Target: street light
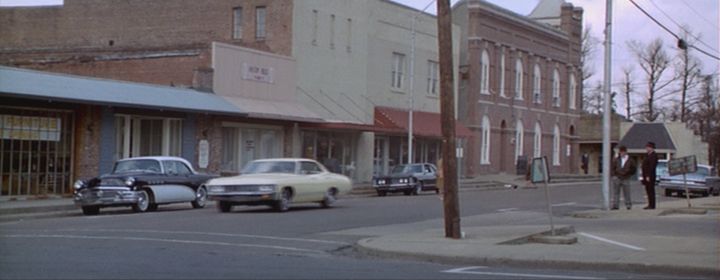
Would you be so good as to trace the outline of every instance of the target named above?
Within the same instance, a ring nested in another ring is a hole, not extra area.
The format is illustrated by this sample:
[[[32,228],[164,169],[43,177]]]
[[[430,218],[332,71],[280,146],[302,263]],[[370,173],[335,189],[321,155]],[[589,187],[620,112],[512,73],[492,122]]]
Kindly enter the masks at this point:
[[[415,53],[416,31],[416,23],[418,14],[425,12],[436,0],[431,0],[425,7],[425,8],[415,14],[412,19],[411,40],[410,68],[409,79],[409,102],[408,125],[408,156],[407,163],[409,164],[413,163],[413,122],[414,100],[414,69]]]

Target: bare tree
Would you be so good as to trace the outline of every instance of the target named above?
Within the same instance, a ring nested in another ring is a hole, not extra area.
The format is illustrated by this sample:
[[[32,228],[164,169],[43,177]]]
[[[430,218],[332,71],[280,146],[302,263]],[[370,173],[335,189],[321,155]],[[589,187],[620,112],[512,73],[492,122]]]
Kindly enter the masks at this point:
[[[647,102],[642,106],[646,108],[640,114],[641,120],[646,121],[655,121],[659,115],[655,102],[659,99],[667,96],[658,96],[659,93],[674,81],[674,79],[670,79],[666,81],[662,81],[663,75],[670,65],[670,60],[663,46],[662,40],[658,38],[646,45],[638,41],[633,40],[628,43],[628,47],[635,56],[641,68],[646,75],[647,89]]]
[[[632,83],[632,75],[633,69],[630,65],[622,68],[623,76],[623,85],[622,92],[624,95],[626,103],[626,117],[630,120],[632,115],[631,108],[631,94],[634,90]]]
[[[592,63],[599,41],[600,40],[591,35],[591,27],[587,26],[583,31],[581,39],[580,62],[580,75],[581,79],[583,100],[582,102],[585,110],[592,113],[595,108],[586,109],[585,105],[589,103],[595,103],[595,101],[587,101],[584,99],[590,99],[594,98],[593,94],[596,94],[589,84],[589,80],[595,73],[594,66]]]
[[[688,45],[693,43],[688,40],[693,37],[689,28],[685,26],[682,40],[679,41],[678,46],[679,52],[676,60],[675,67],[676,79],[680,81],[680,88],[679,90],[681,94],[680,105],[680,114],[679,118],[682,123],[687,121],[688,108],[687,103],[688,99],[688,95],[692,89],[699,85],[702,81],[700,76],[701,64],[699,60],[688,53]]]
[[[586,112],[590,114],[603,114],[604,95],[603,84],[600,80],[596,84],[596,85],[586,91],[586,98],[583,99],[583,107]],[[616,92],[612,92],[610,97],[611,101],[611,112],[615,112],[617,107],[615,100]]]
[[[720,163],[720,99],[718,96],[718,89],[713,86],[713,75],[708,75],[700,79],[702,83],[702,88],[699,95],[691,101],[689,105],[693,106],[693,110],[688,112],[688,125],[698,134],[702,136],[703,141],[708,142],[708,158],[711,165],[716,166]]]

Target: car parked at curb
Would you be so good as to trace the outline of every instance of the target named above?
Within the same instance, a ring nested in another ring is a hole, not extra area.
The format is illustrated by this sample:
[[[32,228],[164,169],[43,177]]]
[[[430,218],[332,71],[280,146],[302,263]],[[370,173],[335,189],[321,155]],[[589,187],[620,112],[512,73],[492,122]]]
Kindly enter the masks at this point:
[[[385,196],[389,193],[403,192],[406,195],[418,195],[421,191],[432,190],[438,193],[437,182],[437,169],[435,165],[428,163],[418,163],[416,164],[407,164],[395,166],[391,171],[389,175],[373,178],[373,186],[376,190],[378,196]]]
[[[265,205],[273,207],[277,212],[284,212],[290,209],[291,204],[302,203],[318,203],[325,208],[329,208],[336,200],[339,195],[349,192],[351,188],[351,181],[348,177],[330,172],[321,164],[314,160],[295,158],[257,159],[247,164],[238,176],[217,178],[207,182],[209,200],[217,201],[217,207],[220,212],[228,212],[236,205]]]
[[[74,203],[81,208],[85,215],[97,215],[100,209],[106,207],[131,207],[136,212],[154,211],[161,205],[165,204],[190,202],[193,208],[201,208],[206,205],[207,193],[204,182],[217,176],[196,173],[189,162],[181,157],[139,157],[123,159],[116,162],[111,173],[87,180],[77,180],[74,185]]]
[[[720,195],[720,188],[707,184],[707,178],[717,175],[715,169],[711,166],[707,165],[697,164],[697,172],[685,174],[685,178],[687,182],[687,188],[691,194],[699,194],[703,196],[707,196],[712,195],[716,196]],[[660,178],[658,186],[664,189],[665,196],[671,196],[674,192],[679,196],[684,195],[686,190],[683,175],[677,175],[671,176],[668,174]]]

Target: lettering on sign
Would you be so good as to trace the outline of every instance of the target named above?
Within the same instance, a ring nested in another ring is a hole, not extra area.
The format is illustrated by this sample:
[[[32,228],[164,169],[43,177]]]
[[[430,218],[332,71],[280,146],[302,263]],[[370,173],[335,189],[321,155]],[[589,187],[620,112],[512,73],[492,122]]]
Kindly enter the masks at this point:
[[[61,119],[59,118],[38,117],[28,116],[6,115],[0,115],[0,139],[32,140],[47,141],[60,141],[61,127]]]
[[[696,158],[693,154],[693,156],[689,156],[668,160],[668,171],[671,176],[685,174],[689,173],[693,173],[697,171],[697,163]]]
[[[242,63],[242,78],[246,80],[258,81],[259,82],[270,83],[270,84],[274,83],[273,76],[274,69],[271,67],[264,67],[253,65],[246,63]]]

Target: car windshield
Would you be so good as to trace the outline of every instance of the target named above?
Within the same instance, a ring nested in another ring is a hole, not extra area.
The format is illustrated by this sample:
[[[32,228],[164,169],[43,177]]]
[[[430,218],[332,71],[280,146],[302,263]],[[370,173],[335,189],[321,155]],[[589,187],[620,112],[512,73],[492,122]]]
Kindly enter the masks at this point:
[[[394,167],[391,172],[393,174],[403,174],[418,173],[422,173],[422,166],[420,165],[400,165],[395,167]]]
[[[157,160],[145,159],[140,160],[126,160],[117,162],[114,169],[113,173],[120,173],[139,172],[158,173],[161,171],[160,164]]]
[[[248,174],[271,173],[284,173],[295,174],[295,169],[296,163],[291,161],[255,161],[246,165],[244,169],[242,170],[242,174]]]

